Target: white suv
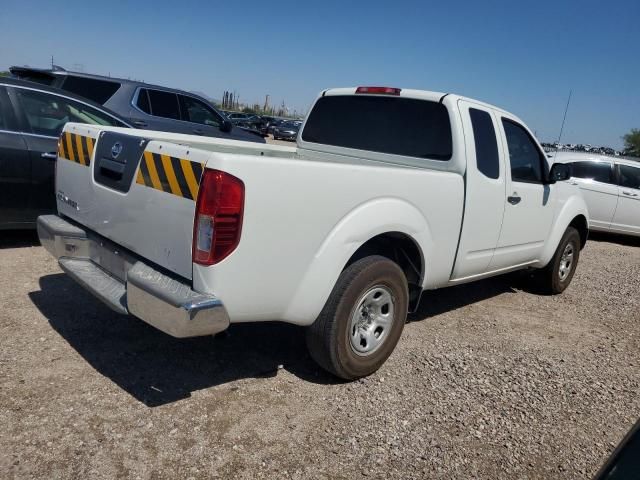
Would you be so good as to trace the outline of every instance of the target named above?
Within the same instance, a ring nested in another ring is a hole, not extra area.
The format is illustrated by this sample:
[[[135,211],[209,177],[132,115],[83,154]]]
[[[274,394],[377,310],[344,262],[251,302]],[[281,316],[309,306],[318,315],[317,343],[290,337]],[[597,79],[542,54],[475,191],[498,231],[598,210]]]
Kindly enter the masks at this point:
[[[553,161],[570,165],[571,175],[569,182],[579,185],[589,209],[591,230],[603,231],[640,236],[640,161],[626,160],[621,158],[572,152],[559,152],[553,157]]]

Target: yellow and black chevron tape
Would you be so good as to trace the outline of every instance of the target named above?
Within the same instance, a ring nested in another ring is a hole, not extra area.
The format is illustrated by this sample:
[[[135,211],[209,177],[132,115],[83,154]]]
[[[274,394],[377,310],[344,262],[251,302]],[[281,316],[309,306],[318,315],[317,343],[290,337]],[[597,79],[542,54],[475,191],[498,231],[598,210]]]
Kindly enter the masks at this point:
[[[60,137],[58,144],[58,156],[67,159],[85,166],[90,166],[90,163],[94,148],[94,139],[91,137],[74,134],[67,132],[63,132]]]
[[[139,169],[137,174],[136,183],[168,193],[192,200],[196,200],[203,169],[203,164],[188,160],[151,152],[145,151],[140,161]]]

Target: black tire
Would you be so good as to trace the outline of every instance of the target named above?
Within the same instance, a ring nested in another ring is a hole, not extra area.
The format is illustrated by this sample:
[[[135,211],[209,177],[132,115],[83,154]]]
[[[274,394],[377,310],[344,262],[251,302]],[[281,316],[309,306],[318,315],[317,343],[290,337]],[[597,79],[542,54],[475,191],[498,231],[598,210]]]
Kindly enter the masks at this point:
[[[539,272],[539,283],[544,292],[548,294],[558,294],[563,292],[569,285],[573,277],[579,260],[581,241],[579,233],[574,227],[568,227],[559,243],[555,253],[548,265]],[[571,263],[567,269],[566,258],[563,260],[563,255],[569,251],[571,252]]]
[[[406,321],[408,306],[408,287],[405,275],[397,264],[385,257],[373,255],[361,259],[353,263],[341,273],[321,313],[312,325],[307,328],[306,337],[307,345],[312,358],[323,368],[336,376],[346,380],[351,380],[367,376],[378,370],[391,354],[399,340]],[[392,318],[387,328],[376,327],[375,322],[367,319],[379,318],[379,313],[384,314],[385,305]],[[368,332],[368,338],[372,338],[371,346],[379,341],[376,347],[370,347],[363,338],[359,346],[353,347],[350,335],[358,336],[361,331]],[[371,299],[382,298],[382,302],[389,298],[387,304],[376,306],[366,306],[365,294]],[[368,353],[357,353],[355,348],[374,348]],[[351,325],[358,308],[358,318],[363,324]],[[383,340],[378,340],[384,335]]]

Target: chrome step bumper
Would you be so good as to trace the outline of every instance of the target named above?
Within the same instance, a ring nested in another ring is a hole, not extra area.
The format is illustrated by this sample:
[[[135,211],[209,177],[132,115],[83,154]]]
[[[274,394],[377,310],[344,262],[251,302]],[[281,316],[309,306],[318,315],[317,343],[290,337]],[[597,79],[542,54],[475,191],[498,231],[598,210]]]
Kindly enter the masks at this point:
[[[181,338],[214,334],[229,328],[229,318],[223,303],[215,296],[196,292],[183,282],[159,271],[115,244],[56,215],[47,215],[38,217],[37,230],[41,243],[59,262],[62,269],[76,281],[115,311],[122,314],[130,313],[169,335]]]

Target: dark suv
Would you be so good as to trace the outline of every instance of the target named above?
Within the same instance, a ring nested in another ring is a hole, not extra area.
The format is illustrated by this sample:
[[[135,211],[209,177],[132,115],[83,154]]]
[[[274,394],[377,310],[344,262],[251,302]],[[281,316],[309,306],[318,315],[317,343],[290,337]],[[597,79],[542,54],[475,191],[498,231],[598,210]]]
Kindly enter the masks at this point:
[[[183,91],[147,84],[142,82],[67,71],[58,67],[51,69],[38,69],[27,67],[11,67],[10,71],[15,77],[59,88],[81,96],[103,105],[126,119],[137,128],[207,136],[264,143],[263,139],[259,136],[235,126],[205,99],[197,95]]]

